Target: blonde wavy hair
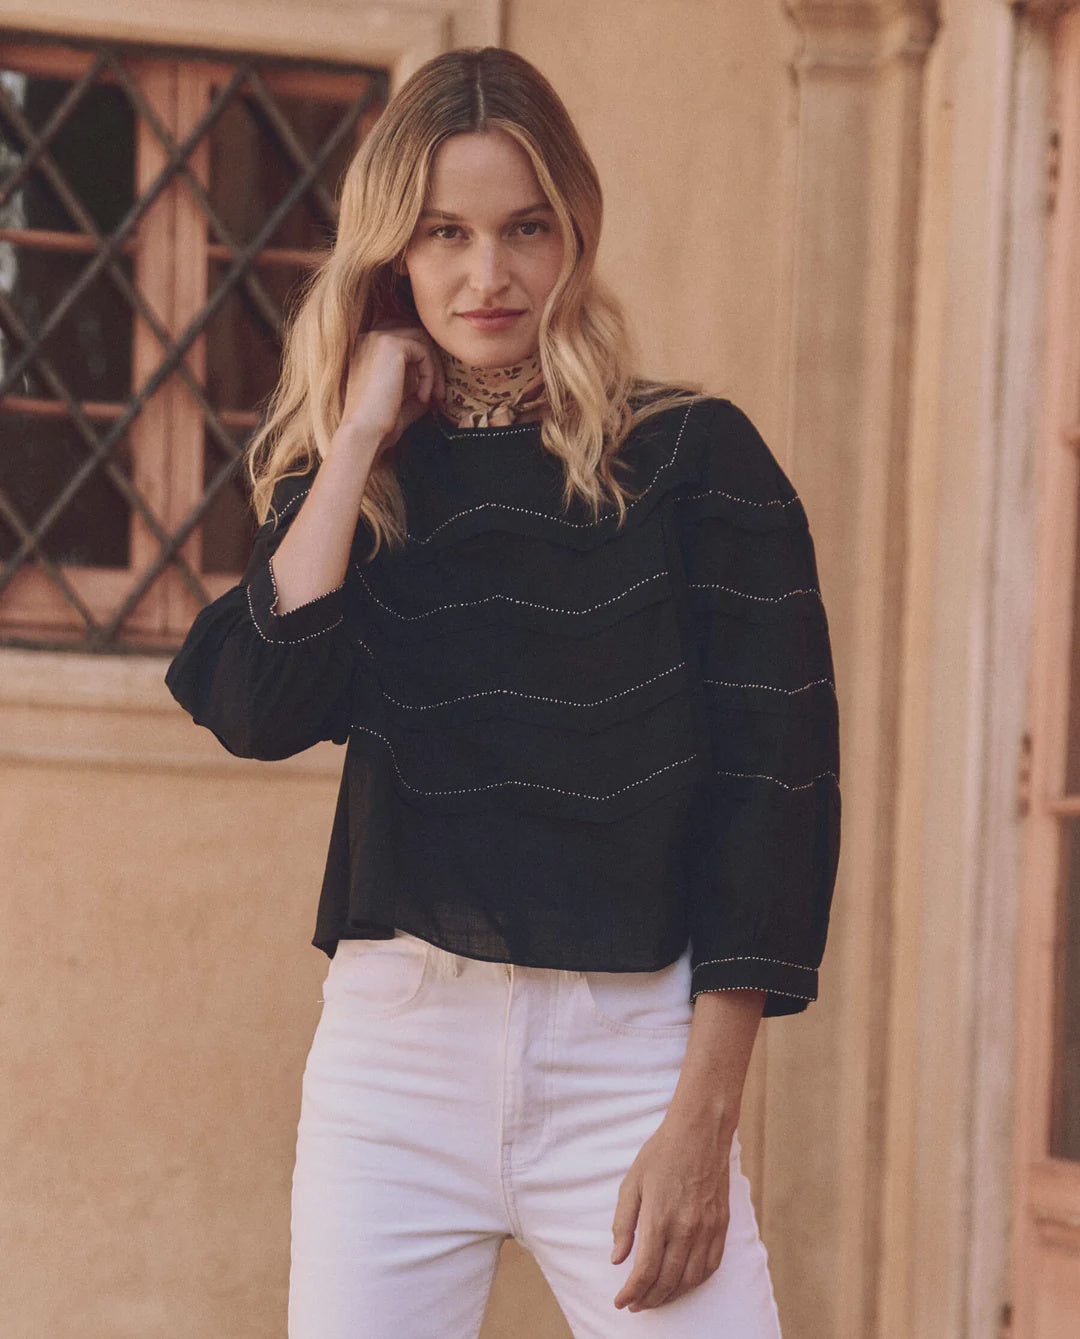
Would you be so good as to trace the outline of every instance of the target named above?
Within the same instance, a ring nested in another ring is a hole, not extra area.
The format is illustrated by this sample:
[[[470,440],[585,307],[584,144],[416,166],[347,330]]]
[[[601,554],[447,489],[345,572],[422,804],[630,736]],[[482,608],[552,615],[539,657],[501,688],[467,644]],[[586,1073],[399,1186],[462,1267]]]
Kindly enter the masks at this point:
[[[602,192],[595,168],[559,96],[534,66],[508,49],[486,47],[457,49],[439,55],[415,71],[389,103],[351,161],[342,183],[336,239],[302,286],[286,321],[281,375],[244,455],[253,505],[260,525],[269,514],[274,486],[285,475],[305,473],[326,455],[343,412],[353,334],[362,335],[384,319],[418,320],[407,276],[397,270],[424,206],[433,159],[441,143],[454,134],[503,130],[525,150],[557,218],[564,241],[563,265],[540,319],[539,348],[548,402],[542,427],[542,446],[561,461],[564,471],[563,506],[578,495],[596,518],[606,500],[615,504],[621,528],[632,493],[615,479],[619,448],[631,429],[648,416],[704,396],[699,386],[655,381],[634,375],[626,318],[619,302],[593,272],[602,223]],[[375,538],[368,559],[386,542],[391,549],[405,543],[405,503],[387,451],[382,452],[368,477],[360,512]]]

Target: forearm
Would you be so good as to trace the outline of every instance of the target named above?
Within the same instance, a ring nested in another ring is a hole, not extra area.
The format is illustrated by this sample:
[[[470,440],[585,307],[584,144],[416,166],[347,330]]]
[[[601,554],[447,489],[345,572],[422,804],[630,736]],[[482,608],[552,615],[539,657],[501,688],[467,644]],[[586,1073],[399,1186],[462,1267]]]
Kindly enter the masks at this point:
[[[734,989],[703,992],[696,997],[688,1040],[680,1075],[669,1109],[671,1115],[694,1122],[705,1121],[731,1133],[736,1129],[747,1070],[766,999],[765,990]]]
[[[317,472],[309,492],[272,559],[277,598],[276,614],[282,615],[338,587],[344,581],[366,482],[376,453],[377,443],[358,437],[335,435],[332,447]]]

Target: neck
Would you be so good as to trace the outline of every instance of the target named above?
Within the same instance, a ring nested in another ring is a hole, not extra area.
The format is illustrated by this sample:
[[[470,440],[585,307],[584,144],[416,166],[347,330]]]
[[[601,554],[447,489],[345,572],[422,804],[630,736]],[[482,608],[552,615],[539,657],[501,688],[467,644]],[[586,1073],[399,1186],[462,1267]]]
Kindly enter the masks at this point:
[[[439,347],[446,385],[446,413],[461,426],[504,426],[530,415],[545,403],[541,357],[538,350],[519,362],[500,367],[480,367],[467,363]]]

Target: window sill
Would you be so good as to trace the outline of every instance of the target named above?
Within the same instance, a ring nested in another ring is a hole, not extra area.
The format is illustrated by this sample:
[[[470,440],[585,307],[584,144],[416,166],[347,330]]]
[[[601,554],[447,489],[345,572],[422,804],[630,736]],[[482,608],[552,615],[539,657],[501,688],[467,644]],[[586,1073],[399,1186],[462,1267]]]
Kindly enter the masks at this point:
[[[171,0],[118,0],[105,12],[84,0],[50,0],[32,5],[25,0],[0,0],[0,20],[5,26],[61,35],[111,37],[115,39],[151,43],[177,43],[209,50],[216,48],[384,65],[390,69],[393,90],[420,64],[452,45],[499,44],[502,21],[502,0],[390,0],[378,6],[358,5],[352,0],[313,0],[302,6],[279,0],[252,0],[243,6],[222,6],[215,0],[190,0],[179,9]]]
[[[306,775],[317,778],[340,776],[343,755],[340,746],[324,742],[290,759],[268,763],[234,757],[206,730],[196,726],[168,692],[163,679],[171,655],[102,655],[35,651],[0,647],[0,761],[212,772],[244,770],[270,777]]]

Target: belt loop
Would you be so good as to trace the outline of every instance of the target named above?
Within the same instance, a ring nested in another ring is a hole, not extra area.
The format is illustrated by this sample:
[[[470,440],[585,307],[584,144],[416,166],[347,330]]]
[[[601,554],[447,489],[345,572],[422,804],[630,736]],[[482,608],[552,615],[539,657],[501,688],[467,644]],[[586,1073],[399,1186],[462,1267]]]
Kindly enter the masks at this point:
[[[432,944],[429,951],[436,956],[435,968],[438,975],[447,980],[459,977],[465,966],[464,958],[460,955],[455,954],[436,945]]]

